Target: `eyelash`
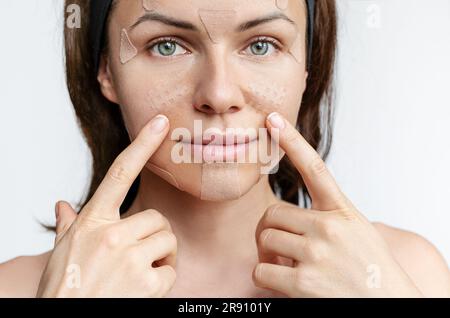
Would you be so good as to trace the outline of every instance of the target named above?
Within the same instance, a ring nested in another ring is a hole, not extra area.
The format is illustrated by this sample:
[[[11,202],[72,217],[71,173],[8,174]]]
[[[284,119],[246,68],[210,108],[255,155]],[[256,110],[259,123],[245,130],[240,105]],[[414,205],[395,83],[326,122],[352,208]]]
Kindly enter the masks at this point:
[[[151,42],[147,45],[147,50],[150,51],[159,44],[167,42],[172,42],[177,44],[184,48],[185,50],[189,51],[185,46],[184,42],[179,40],[179,39],[171,37],[162,37],[164,38],[159,38]],[[246,47],[247,48],[256,43],[261,42],[267,42],[273,45],[276,51],[282,50],[281,49],[281,43],[273,38],[265,36],[259,36],[248,44]],[[162,56],[165,58],[173,58],[173,56]],[[263,56],[253,55],[259,58],[261,58],[265,56]]]
[[[246,50],[253,45],[259,42],[266,42],[272,44],[277,54],[280,50],[281,52],[282,45],[278,41],[273,38],[265,36],[259,36],[248,44],[245,49]],[[266,58],[271,54],[267,55],[261,55],[251,54],[252,56],[253,57],[257,59],[262,59]]]
[[[168,37],[162,37],[164,38],[159,38],[155,40],[150,42],[147,46],[147,50],[150,51],[155,47],[160,44],[163,43],[170,42],[177,43],[175,44],[182,46],[185,50],[189,50],[184,47],[186,46],[183,42],[176,38]],[[166,58],[174,58],[169,56],[170,57],[163,57]]]

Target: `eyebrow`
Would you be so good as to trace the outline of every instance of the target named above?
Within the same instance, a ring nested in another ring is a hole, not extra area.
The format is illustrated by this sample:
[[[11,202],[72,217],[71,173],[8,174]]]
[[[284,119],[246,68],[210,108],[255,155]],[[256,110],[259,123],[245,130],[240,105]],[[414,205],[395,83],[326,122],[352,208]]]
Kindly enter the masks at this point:
[[[243,32],[247,30],[255,27],[259,25],[263,24],[277,20],[282,20],[286,21],[295,26],[297,24],[283,13],[281,12],[276,12],[266,16],[245,22],[238,26],[236,29],[237,32]]]
[[[180,20],[155,12],[147,12],[136,21],[130,28],[132,30],[142,23],[149,21],[155,21],[160,22],[167,25],[172,26],[183,29],[194,31],[198,31],[197,27],[189,22]]]
[[[155,12],[147,12],[136,21],[129,29],[132,30],[142,23],[149,21],[155,21],[171,26],[187,30],[194,31],[199,31],[197,27],[190,22],[181,20]],[[235,30],[237,32],[243,32],[262,24],[268,23],[277,20],[283,20],[288,22],[293,25],[297,24],[283,13],[279,12],[275,12],[266,16],[254,19],[243,23],[238,26]]]

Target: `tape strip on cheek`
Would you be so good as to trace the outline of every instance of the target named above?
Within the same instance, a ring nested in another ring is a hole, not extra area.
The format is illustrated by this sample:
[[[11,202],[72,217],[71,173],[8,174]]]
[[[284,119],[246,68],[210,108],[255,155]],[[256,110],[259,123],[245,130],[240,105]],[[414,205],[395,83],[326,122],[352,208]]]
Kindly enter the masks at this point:
[[[206,163],[202,164],[201,197],[202,200],[214,201],[229,200],[233,200],[239,198],[241,195],[238,163],[216,162],[211,163]]]
[[[179,183],[177,181],[173,174],[168,171],[161,168],[149,162],[146,164],[153,169],[155,174],[168,181],[179,189],[180,189]]]
[[[219,43],[221,37],[230,32],[230,26],[233,20],[236,16],[236,10],[214,10],[200,9],[198,12],[201,21],[211,41],[215,44]]]
[[[124,64],[128,62],[132,59],[137,55],[138,51],[135,46],[131,42],[127,32],[126,29],[122,29],[121,33],[120,50],[120,60],[122,64]]]

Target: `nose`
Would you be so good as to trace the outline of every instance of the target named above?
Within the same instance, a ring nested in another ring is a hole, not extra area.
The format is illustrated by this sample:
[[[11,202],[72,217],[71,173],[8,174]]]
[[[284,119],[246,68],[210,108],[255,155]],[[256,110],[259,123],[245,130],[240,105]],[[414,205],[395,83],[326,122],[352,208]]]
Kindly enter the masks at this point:
[[[199,78],[195,93],[194,102],[194,107],[200,112],[208,114],[219,114],[234,113],[241,110],[244,102],[242,93],[238,83],[239,77],[233,71],[231,66],[222,55],[217,54],[206,59],[204,65],[199,66]]]

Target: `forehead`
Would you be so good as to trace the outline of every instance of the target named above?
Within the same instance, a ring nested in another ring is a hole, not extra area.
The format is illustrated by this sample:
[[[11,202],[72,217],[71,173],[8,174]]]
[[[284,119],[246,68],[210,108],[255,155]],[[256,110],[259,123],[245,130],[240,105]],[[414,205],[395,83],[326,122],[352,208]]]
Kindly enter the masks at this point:
[[[238,24],[270,14],[278,12],[282,12],[297,24],[299,30],[304,30],[306,26],[306,5],[304,0],[116,0],[111,18],[122,27],[128,27],[133,24],[149,9],[155,12],[183,19],[195,25],[199,25],[199,14],[200,10],[224,11],[234,11],[233,18],[228,23],[232,25]]]

